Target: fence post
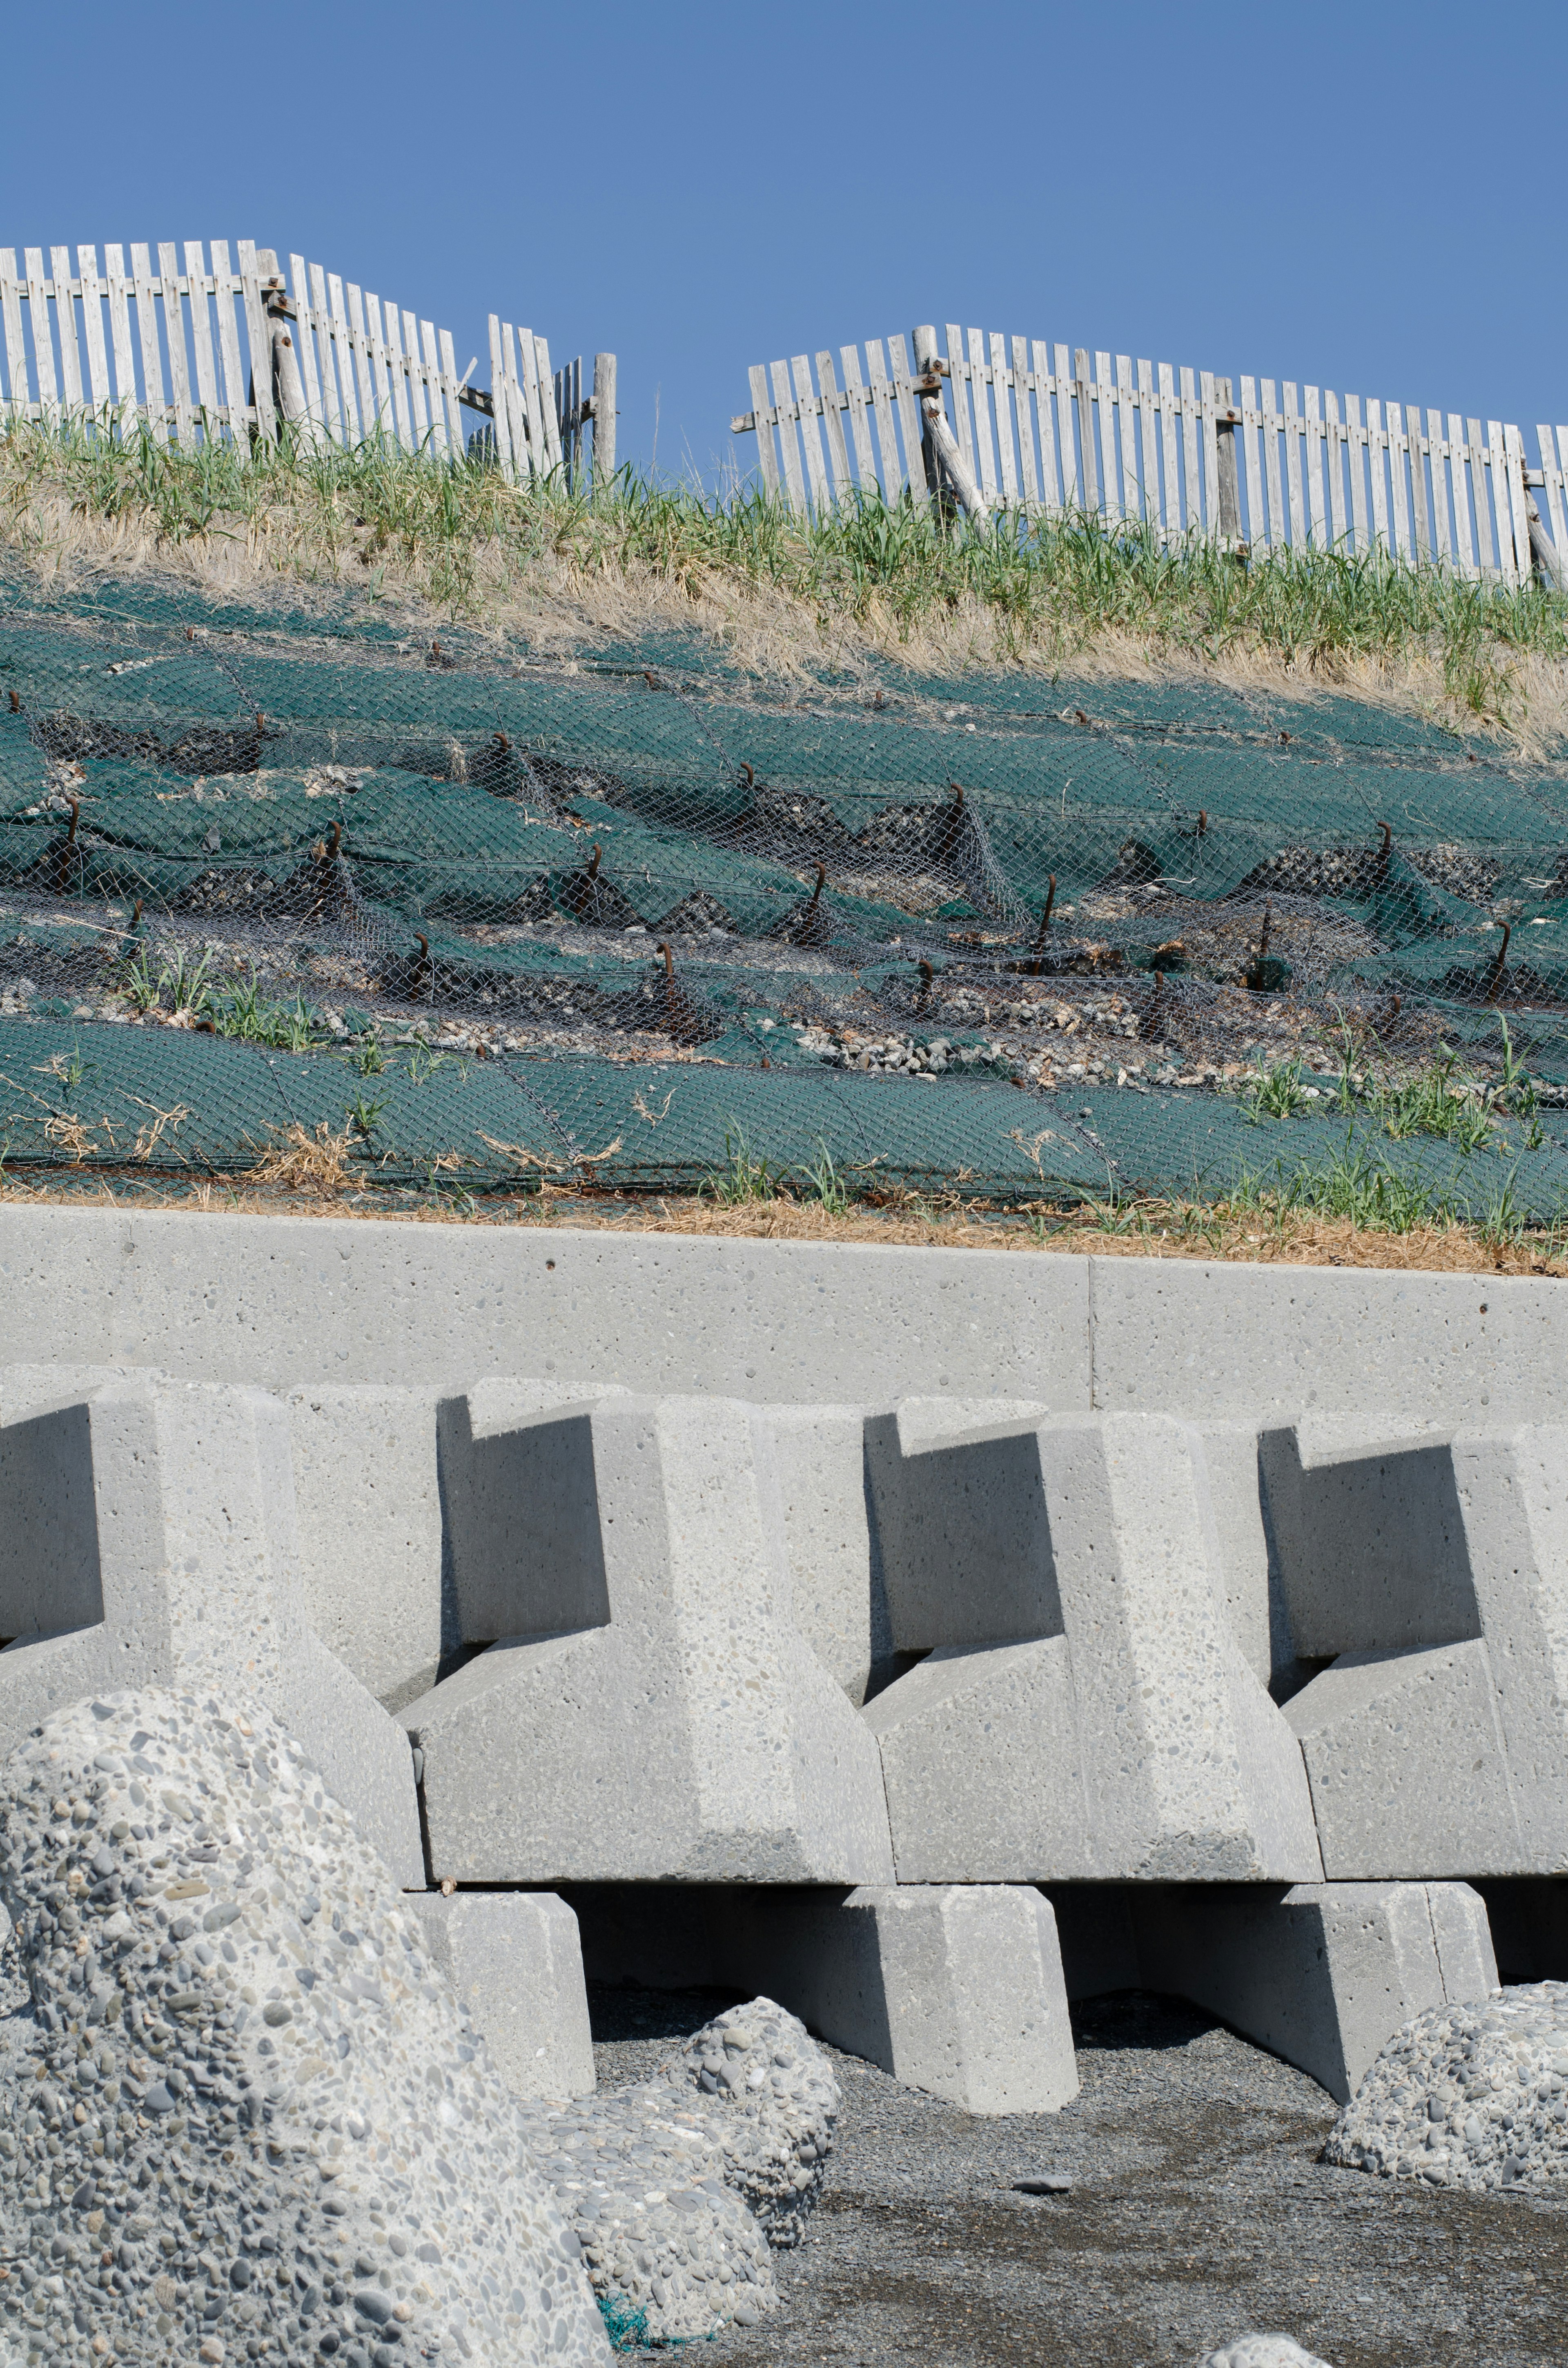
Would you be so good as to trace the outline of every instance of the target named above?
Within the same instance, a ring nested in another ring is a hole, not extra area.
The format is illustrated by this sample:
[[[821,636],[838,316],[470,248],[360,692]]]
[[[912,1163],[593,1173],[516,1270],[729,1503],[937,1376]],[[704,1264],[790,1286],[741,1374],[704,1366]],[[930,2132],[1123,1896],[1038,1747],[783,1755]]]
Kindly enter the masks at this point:
[[[313,444],[314,435],[298,359],[291,339],[285,289],[274,250],[257,250],[256,264],[264,317],[267,324],[270,351],[253,353],[253,388],[258,369],[268,369],[276,408],[302,448]]]
[[[1232,381],[1228,377],[1215,379],[1217,412],[1233,416],[1216,417],[1216,454],[1218,483],[1218,529],[1221,541],[1245,552],[1242,532],[1238,466],[1236,450],[1236,431]]]
[[[616,423],[617,357],[612,353],[599,353],[595,356],[591,416],[593,421],[593,484],[596,491],[608,486],[616,472]],[[758,437],[770,432],[759,421]]]
[[[941,393],[942,363],[934,325],[922,324],[913,330],[917,393],[923,424],[922,450],[928,487],[940,515],[950,519],[953,493],[971,518],[984,523],[989,508],[963,458],[945,416]]]

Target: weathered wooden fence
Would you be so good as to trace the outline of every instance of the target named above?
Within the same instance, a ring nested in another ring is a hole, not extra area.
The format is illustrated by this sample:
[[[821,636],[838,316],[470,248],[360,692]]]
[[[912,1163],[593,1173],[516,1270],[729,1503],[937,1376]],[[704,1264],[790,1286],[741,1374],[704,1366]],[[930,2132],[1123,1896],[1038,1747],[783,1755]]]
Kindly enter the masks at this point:
[[[307,444],[349,448],[378,438],[443,459],[465,452],[464,409],[491,420],[498,465],[519,479],[581,469],[585,426],[594,422],[593,465],[602,479],[614,472],[614,356],[596,357],[594,394],[584,400],[580,359],[552,375],[546,341],[491,317],[492,390],[475,389],[458,376],[451,333],[295,254],[285,279],[272,252],[246,240],[183,244],[131,245],[129,271],[122,245],[78,246],[74,268],[68,248],[27,249],[19,274],[14,250],[0,248],[0,307],[5,353],[0,417],[88,421],[111,433],[141,427],[187,450],[207,440],[276,440],[282,422]]]
[[[767,492],[818,516],[862,490],[954,496],[972,514],[1092,512],[1111,525],[1138,520],[1171,541],[1197,533],[1235,547],[1386,551],[1410,561],[1441,562],[1463,575],[1519,582],[1535,571],[1562,582],[1559,553],[1568,555],[1568,427],[1538,427],[1540,465],[1529,468],[1518,427],[1404,404],[1162,364],[947,324],[945,355],[931,326],[898,336],[839,348],[842,385],[831,351],[799,356],[750,370],[753,410],[731,421],[735,433],[757,432],[761,480]],[[1530,495],[1545,492],[1550,536]]]

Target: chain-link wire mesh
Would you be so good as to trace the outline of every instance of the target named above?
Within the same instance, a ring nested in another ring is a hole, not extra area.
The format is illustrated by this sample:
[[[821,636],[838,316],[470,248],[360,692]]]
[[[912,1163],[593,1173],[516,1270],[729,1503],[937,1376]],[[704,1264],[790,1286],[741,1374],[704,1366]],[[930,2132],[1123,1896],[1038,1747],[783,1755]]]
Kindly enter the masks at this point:
[[[235,1173],[313,1143],[363,1181],[445,1177],[473,1188],[551,1176],[634,1190],[687,1188],[746,1164],[854,1192],[948,1193],[1003,1202],[1143,1190],[1213,1196],[1245,1174],[1370,1161],[1472,1214],[1504,1191],[1521,1212],[1556,1212],[1568,1178],[1568,763],[1521,760],[1495,740],[1345,697],[1289,698],[1194,680],[1088,684],[991,673],[943,682],[891,669],[772,694],[674,633],[568,664],[454,627],[429,638],[348,598],[219,604],[148,579],[100,579],[51,595],[18,574],[0,588],[0,1113],[10,1159]]]

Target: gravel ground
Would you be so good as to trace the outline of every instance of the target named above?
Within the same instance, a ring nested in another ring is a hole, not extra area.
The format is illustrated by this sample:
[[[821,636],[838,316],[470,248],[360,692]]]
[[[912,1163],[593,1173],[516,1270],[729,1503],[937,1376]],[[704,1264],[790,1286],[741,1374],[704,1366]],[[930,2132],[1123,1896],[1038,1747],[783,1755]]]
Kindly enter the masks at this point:
[[[717,2368],[794,2368],[921,2360],[926,2368],[1187,2368],[1211,2345],[1249,2328],[1283,2329],[1338,2368],[1543,2368],[1568,2361],[1568,2203],[1440,2192],[1316,2163],[1335,2109],[1318,2085],[1182,2002],[1131,1993],[1090,2002],[1074,2012],[1082,2095],[1059,2115],[982,2119],[901,2087],[858,2059],[830,2049],[846,2096],[836,2153],[805,2245],[776,2260],[783,2305],[757,2328],[729,2331],[702,2353]],[[734,1995],[590,1987],[598,2076],[604,2089],[642,2078]],[[1030,2197],[1014,2192],[1014,2180],[1057,2171],[1074,2179],[1071,2195]]]

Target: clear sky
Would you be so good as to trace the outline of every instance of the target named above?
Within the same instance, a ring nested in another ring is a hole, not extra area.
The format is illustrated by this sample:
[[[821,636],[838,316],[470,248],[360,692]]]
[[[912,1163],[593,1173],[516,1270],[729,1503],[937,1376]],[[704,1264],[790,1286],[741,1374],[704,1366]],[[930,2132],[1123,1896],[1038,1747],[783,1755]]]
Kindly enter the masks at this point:
[[[1528,0],[1316,0],[1310,8],[1093,0],[789,0],[411,5],[405,0],[269,0],[266,8],[74,0],[69,11],[12,8],[5,23],[0,245],[224,236],[300,252],[453,330],[460,367],[477,349],[485,383],[491,309],[547,334],[555,361],[605,346],[619,355],[620,455],[673,472],[752,466],[756,438],[730,438],[729,415],[748,407],[747,364],[945,320],[1518,421],[1568,420],[1562,95],[1568,81],[1568,7]]]

